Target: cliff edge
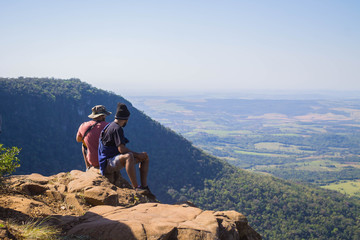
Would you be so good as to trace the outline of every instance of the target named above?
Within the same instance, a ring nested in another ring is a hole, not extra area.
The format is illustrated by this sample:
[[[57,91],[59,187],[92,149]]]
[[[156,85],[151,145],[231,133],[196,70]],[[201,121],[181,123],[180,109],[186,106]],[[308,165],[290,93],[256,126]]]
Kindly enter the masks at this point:
[[[204,211],[188,203],[174,205],[164,204],[153,198],[141,195],[135,192],[126,180],[120,179],[115,185],[99,174],[97,170],[93,168],[86,172],[75,170],[68,173],[61,173],[48,177],[37,174],[13,176],[5,179],[1,187],[0,206],[0,239],[18,239],[18,232],[14,231],[8,223],[13,222],[24,223],[24,222],[40,220],[41,224],[58,228],[58,239],[170,239],[229,239],[254,240],[261,239],[260,235],[249,226],[245,216],[235,211]]]

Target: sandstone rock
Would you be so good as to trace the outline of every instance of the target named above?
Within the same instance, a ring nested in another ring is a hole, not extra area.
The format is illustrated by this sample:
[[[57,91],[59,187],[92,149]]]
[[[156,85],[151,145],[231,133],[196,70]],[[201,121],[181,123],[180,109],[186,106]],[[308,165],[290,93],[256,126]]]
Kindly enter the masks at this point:
[[[219,223],[222,226],[220,230],[224,239],[239,239],[243,240],[252,239],[257,239],[261,236],[260,235],[248,226],[248,222],[245,216],[242,214],[235,211],[220,211],[214,213]]]
[[[29,180],[36,183],[43,184],[47,184],[49,181],[49,177],[46,177],[40,174],[34,173],[32,174],[27,176],[27,180]]]
[[[52,179],[56,178],[57,179],[65,178],[70,174],[63,172],[61,172],[57,174],[50,177]]]
[[[79,202],[75,194],[71,193],[69,194],[67,194],[65,198],[65,201],[67,205],[67,207],[76,213],[80,215],[84,213],[84,209],[83,208]]]
[[[149,199],[145,196],[140,194],[137,194],[135,190],[126,188],[117,188],[116,190],[118,197],[118,206],[130,207],[139,203],[154,202],[156,202],[156,199]]]
[[[220,212],[206,211],[185,205],[173,205],[150,203],[145,203],[129,208],[105,206],[99,206],[92,208],[82,217],[83,221],[71,229],[67,235],[86,235],[96,239],[136,239],[140,240],[145,239],[207,239],[211,240],[220,239],[239,239],[256,240],[262,237],[247,225],[247,220],[240,215],[232,212]],[[242,230],[252,234],[240,239],[242,235],[237,227],[238,221],[242,221],[243,226]]]
[[[107,179],[98,173],[98,171],[93,170],[85,172],[83,172],[76,170],[74,170],[70,172],[70,174],[73,180],[69,182],[68,187],[68,192],[78,192],[83,191],[86,187],[101,186],[110,188],[114,186],[110,183],[109,183]]]
[[[85,173],[85,172],[78,170],[72,170],[70,173],[70,177],[73,178],[77,178]]]
[[[63,194],[64,193],[67,191],[67,186],[62,184],[57,184],[53,186],[55,187],[55,188],[58,192]]]
[[[52,182],[62,185],[63,185],[67,186],[70,181],[71,181],[71,177],[70,173],[66,173],[62,172],[60,173],[59,173],[50,177],[49,181]]]
[[[116,192],[111,189],[103,187],[97,186],[89,188],[88,188],[84,190],[84,197],[87,203],[88,203],[95,206],[100,205],[107,205],[116,206],[118,203],[118,196]]]
[[[7,187],[16,191],[4,190],[4,196],[0,194],[0,216],[4,219],[11,217],[24,221],[30,218],[41,218],[50,215],[54,225],[59,226],[69,235],[87,236],[91,239],[177,239],[211,239],[228,240],[232,239],[243,240],[254,240],[262,238],[248,224],[246,217],[235,211],[216,212],[212,211],[204,211],[196,207],[191,203],[185,202],[181,205],[174,205],[160,204],[155,198],[151,199],[147,196],[138,194],[129,184],[121,181],[127,181],[122,178],[116,185],[121,185],[126,187],[118,187],[111,183],[94,168],[86,172],[74,170],[69,173],[61,173],[47,178],[39,174],[13,176],[7,179]],[[0,229],[0,234],[7,234],[4,229]],[[105,204],[89,209],[90,206]]]
[[[50,225],[56,226],[58,228],[64,229],[62,230],[66,232],[69,230],[77,224],[78,224],[81,218],[76,216],[64,215],[55,215],[46,222]],[[89,239],[87,238],[74,238],[77,239]],[[62,239],[64,238],[60,238],[58,239]],[[71,237],[70,239],[72,239]]]
[[[74,170],[69,173],[61,173],[49,177],[45,177],[39,174],[24,175],[12,176],[7,179],[7,183],[10,188],[19,190],[27,195],[36,199],[41,199],[43,195],[45,202],[52,207],[57,209],[61,209],[61,214],[64,214],[66,209],[71,210],[63,204],[64,198],[68,193],[75,193],[80,196],[86,196],[86,203],[85,200],[81,204],[89,203],[85,206],[83,204],[83,209],[87,209],[92,206],[103,204],[107,204],[115,206],[117,205],[129,207],[139,203],[152,202],[158,202],[154,197],[153,199],[136,193],[130,186],[124,178],[120,177],[117,185],[125,186],[125,188],[118,187],[110,183],[105,177],[100,174],[98,169],[92,168],[89,171],[85,172]],[[75,212],[73,213],[78,214],[82,211],[76,207],[77,205],[75,201],[73,201]],[[70,199],[74,200],[72,196]]]
[[[126,181],[121,175],[115,180],[114,185],[120,188],[127,188],[132,189],[131,183],[130,185],[128,181]]]
[[[213,214],[219,218],[222,218],[231,219],[238,222],[245,223],[247,224],[248,223],[246,217],[242,214],[233,210],[229,210],[231,211],[218,211]]]
[[[22,185],[21,184],[21,189],[25,194],[30,195],[36,195],[44,193],[48,188],[47,186],[42,185],[35,183],[26,183]]]
[[[23,196],[9,196],[1,198],[0,197],[0,202],[1,202],[9,208],[22,213],[31,217],[38,216],[46,216],[54,214],[54,212],[45,204],[41,202],[31,199],[29,199]]]
[[[46,197],[50,199],[52,201],[63,201],[64,197],[61,193],[57,191],[48,190],[46,191],[45,192]]]

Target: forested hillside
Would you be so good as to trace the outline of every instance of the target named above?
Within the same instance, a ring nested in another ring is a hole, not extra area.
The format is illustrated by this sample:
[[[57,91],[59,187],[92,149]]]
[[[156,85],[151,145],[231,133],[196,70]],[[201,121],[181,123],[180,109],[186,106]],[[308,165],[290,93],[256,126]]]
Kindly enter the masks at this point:
[[[114,113],[118,102],[123,102],[127,104],[131,113],[130,120],[124,131],[130,140],[129,148],[138,151],[148,151],[151,160],[149,179],[151,189],[162,202],[173,202],[187,200],[192,201],[203,209],[229,210],[234,209],[247,216],[250,224],[266,239],[360,239],[360,203],[358,199],[352,199],[335,192],[296,184],[266,175],[255,174],[232,166],[195,148],[189,141],[153,120],[135,108],[127,101],[116,94],[95,88],[77,79],[64,80],[27,78],[11,79],[0,78],[0,113],[2,120],[0,142],[7,147],[16,146],[23,148],[19,157],[22,165],[16,174],[37,172],[46,175],[74,169],[85,169],[79,144],[75,140],[75,134],[80,124],[88,119],[92,106],[102,104]],[[113,121],[114,114],[108,116],[108,121]]]

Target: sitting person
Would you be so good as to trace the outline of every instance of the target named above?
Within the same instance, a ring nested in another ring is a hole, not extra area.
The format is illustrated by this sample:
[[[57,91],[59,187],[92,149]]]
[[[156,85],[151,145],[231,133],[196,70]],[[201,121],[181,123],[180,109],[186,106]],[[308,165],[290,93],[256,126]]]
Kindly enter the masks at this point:
[[[92,113],[88,117],[93,120],[82,123],[79,128],[76,136],[76,140],[83,143],[82,146],[82,151],[87,171],[91,167],[99,168],[98,153],[99,136],[104,127],[108,124],[105,120],[106,116],[110,115],[112,113],[107,111],[103,105],[97,105],[92,108]]]
[[[147,184],[147,178],[149,166],[149,158],[146,152],[138,153],[133,151],[126,147],[126,145],[129,141],[124,135],[124,131],[123,129],[127,124],[130,113],[126,105],[118,102],[115,120],[107,125],[100,134],[98,154],[101,174],[108,178],[114,184],[120,175],[120,169],[125,168],[133,187],[138,193],[143,194],[151,195],[153,196]],[[141,185],[138,185],[136,174],[135,165],[139,163]]]

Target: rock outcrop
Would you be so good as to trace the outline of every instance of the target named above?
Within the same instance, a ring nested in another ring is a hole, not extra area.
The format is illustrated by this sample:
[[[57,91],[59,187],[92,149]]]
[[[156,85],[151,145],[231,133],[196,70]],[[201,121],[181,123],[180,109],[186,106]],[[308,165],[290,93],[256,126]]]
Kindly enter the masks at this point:
[[[85,236],[89,239],[195,239],[261,239],[261,236],[250,227],[245,216],[235,211],[225,211],[221,212],[209,211],[204,211],[189,204],[175,205],[161,204],[156,199],[138,194],[131,187],[127,181],[121,178],[115,185],[110,183],[105,177],[101,176],[95,168],[85,172],[74,170],[69,173],[61,173],[48,177],[37,174],[14,176],[6,179],[6,190],[3,189],[0,198],[0,220],[6,221],[11,218],[19,221],[50,216],[48,223],[62,229],[62,234],[72,239],[79,239],[75,236]],[[12,240],[11,229],[0,229],[2,234]]]
[[[110,183],[104,176],[100,175],[97,169],[93,168],[86,172],[75,170],[68,173],[60,173],[53,176],[47,177],[37,174],[13,176],[6,181],[8,188],[13,190],[11,196],[0,196],[0,205],[17,211],[32,217],[43,217],[56,214],[67,215],[83,215],[89,208],[99,205],[105,205],[129,207],[140,203],[153,202],[157,202],[157,199],[152,199],[136,193],[125,179],[121,178],[115,185]]]
[[[89,236],[95,239],[125,239],[129,240],[136,239],[140,240],[155,239],[177,239],[181,240],[196,239],[230,239],[243,239],[252,240],[261,239],[260,235],[253,230],[248,224],[246,217],[238,212],[232,211],[215,212],[213,211],[203,211],[199,208],[191,207],[187,205],[171,205],[155,203],[145,203],[130,208],[106,206],[100,206],[92,208],[82,217],[80,222],[69,231],[68,235],[72,235]]]

